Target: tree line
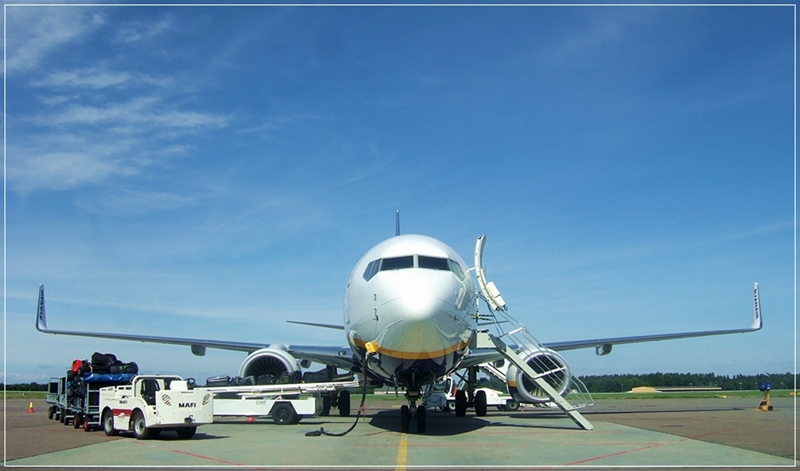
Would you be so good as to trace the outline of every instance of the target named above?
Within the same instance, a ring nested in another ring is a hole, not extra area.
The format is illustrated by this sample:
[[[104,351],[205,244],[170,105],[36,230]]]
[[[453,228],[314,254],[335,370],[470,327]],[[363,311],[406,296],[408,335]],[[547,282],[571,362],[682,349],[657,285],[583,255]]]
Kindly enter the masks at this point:
[[[773,389],[791,389],[795,387],[797,377],[791,373],[746,375],[740,374],[730,376],[711,373],[702,374],[694,373],[658,373],[645,374],[623,374],[578,376],[590,392],[624,392],[640,386],[663,387],[719,387],[723,390],[758,390],[761,383],[771,383]]]
[[[639,374],[591,375],[578,377],[590,392],[624,392],[640,386],[663,387],[719,387],[723,390],[758,390],[761,383],[771,382],[773,389],[791,389],[795,387],[795,382],[800,376],[791,373],[747,375],[738,374],[733,376],[719,375],[712,373],[701,374],[695,373],[659,373]],[[40,384],[32,382],[6,385],[0,382],[0,387],[8,391],[47,391],[48,383]]]

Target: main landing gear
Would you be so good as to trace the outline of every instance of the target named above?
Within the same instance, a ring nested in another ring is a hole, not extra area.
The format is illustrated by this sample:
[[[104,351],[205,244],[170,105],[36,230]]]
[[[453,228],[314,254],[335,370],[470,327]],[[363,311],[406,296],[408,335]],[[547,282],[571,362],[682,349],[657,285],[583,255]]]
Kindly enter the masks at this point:
[[[412,417],[416,420],[416,425],[417,433],[423,434],[427,431],[426,409],[424,405],[416,406],[416,402],[420,397],[420,392],[407,391],[406,398],[408,399],[409,405],[403,405],[400,410],[401,428],[401,433],[408,433],[410,424]]]
[[[476,416],[481,417],[486,416],[487,412],[487,399],[485,391],[479,390],[476,393],[474,390],[477,383],[477,367],[468,367],[467,391],[461,389],[456,391],[455,398],[455,413],[457,417],[464,417],[468,408],[474,407]]]

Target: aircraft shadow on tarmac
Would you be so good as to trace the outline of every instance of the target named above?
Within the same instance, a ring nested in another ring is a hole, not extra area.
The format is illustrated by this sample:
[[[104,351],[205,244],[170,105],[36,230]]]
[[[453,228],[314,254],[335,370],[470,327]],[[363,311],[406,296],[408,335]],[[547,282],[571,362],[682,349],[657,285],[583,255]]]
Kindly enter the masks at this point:
[[[502,421],[509,416],[505,414],[496,415],[492,414],[482,417],[468,414],[464,417],[457,417],[451,412],[442,412],[428,409],[427,416],[427,429],[424,435],[439,436],[446,436],[463,434],[471,432],[487,427],[497,427],[508,426],[519,427],[569,429],[576,427],[568,419],[563,427],[540,423],[532,422],[528,424],[516,424],[512,425]],[[400,413],[396,409],[377,412],[369,420],[370,425],[387,431],[400,432]],[[412,418],[409,428],[409,433],[416,433],[416,421]],[[514,414],[513,417],[522,417],[522,414]]]

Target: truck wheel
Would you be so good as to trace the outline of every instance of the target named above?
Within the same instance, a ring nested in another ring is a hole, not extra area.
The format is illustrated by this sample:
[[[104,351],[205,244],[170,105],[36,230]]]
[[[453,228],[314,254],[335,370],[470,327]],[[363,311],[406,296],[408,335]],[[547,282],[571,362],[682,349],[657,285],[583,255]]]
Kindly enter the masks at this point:
[[[293,424],[296,417],[296,413],[294,409],[291,404],[287,403],[277,403],[273,408],[272,413],[272,417],[275,424],[282,425]]]
[[[195,435],[197,427],[195,426],[191,426],[193,427],[186,427],[177,429],[176,431],[178,435],[181,439],[189,439],[193,437]]]
[[[338,403],[339,415],[342,417],[350,417],[350,392],[346,390],[342,390],[339,394]]]
[[[51,420],[52,420],[54,415],[53,408],[52,406],[48,408],[48,419]]]
[[[331,403],[331,399],[330,395],[326,394],[325,394],[321,397],[322,403],[322,407],[320,415],[323,416],[328,416],[330,415]]]
[[[148,439],[151,435],[150,430],[146,427],[146,423],[145,418],[141,411],[137,410],[133,414],[131,419],[133,426],[133,430],[135,438],[142,440]]]
[[[102,424],[104,432],[108,436],[114,436],[118,434],[118,431],[114,427],[114,419],[111,410],[108,409],[103,412],[102,419]]]
[[[85,432],[89,432],[93,429],[92,428],[89,423],[90,422],[90,418],[89,416],[85,416],[83,419],[83,428]]]
[[[82,414],[75,414],[73,418],[73,428],[76,429],[80,428],[82,424],[83,418]]]
[[[65,421],[65,409],[61,408],[59,410],[59,420],[62,425]]]

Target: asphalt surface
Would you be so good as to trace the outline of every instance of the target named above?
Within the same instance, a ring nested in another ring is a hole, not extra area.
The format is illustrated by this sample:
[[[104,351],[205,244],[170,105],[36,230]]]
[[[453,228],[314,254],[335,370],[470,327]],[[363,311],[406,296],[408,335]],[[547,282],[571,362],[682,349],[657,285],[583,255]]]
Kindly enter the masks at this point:
[[[498,457],[495,462],[514,467],[513,452],[523,446],[513,445],[529,428],[526,423],[536,424],[534,434],[523,444],[527,447],[548,446],[548,453],[557,453],[562,446],[566,457],[554,461],[575,466],[614,466],[613,456],[624,452],[591,451],[587,458],[570,461],[570,456],[579,456],[569,443],[589,437],[602,441],[620,431],[619,424],[634,430],[659,432],[686,439],[675,442],[702,442],[718,444],[794,460],[796,451],[794,397],[773,397],[774,410],[770,412],[755,411],[758,399],[749,398],[600,400],[583,414],[598,428],[592,432],[576,431],[569,420],[560,419],[558,413],[533,409],[512,413],[492,411],[488,422],[474,417],[454,420],[446,413],[429,413],[428,438],[410,433],[407,441],[398,432],[397,408],[401,401],[372,400],[367,403],[366,419],[355,429],[364,436],[358,440],[349,437],[344,439],[292,438],[320,426],[343,430],[352,419],[337,418],[338,422],[331,423],[315,418],[306,419],[298,425],[279,427],[264,419],[258,425],[234,421],[206,427],[218,427],[205,439],[238,437],[226,447],[242,447],[244,453],[261,454],[263,463],[263,450],[256,436],[262,433],[272,434],[266,439],[274,443],[279,436],[287,441],[284,447],[302,447],[301,453],[313,455],[319,447],[321,452],[329,453],[330,440],[337,440],[334,450],[373,453],[376,464],[395,469],[407,468],[398,451],[416,454],[418,464],[424,455],[439,463],[455,454],[474,453],[477,447],[485,448],[488,455]],[[86,465],[69,452],[96,445],[129,447],[138,442],[129,437],[108,437],[101,431],[85,432],[47,418],[46,404],[43,399],[33,400],[34,413],[27,412],[31,401],[24,399],[8,399],[4,416],[4,464],[11,467],[27,462],[23,459],[56,453],[59,467]],[[169,460],[149,462],[144,459],[144,452],[157,454],[206,457],[219,440],[210,440],[195,453],[178,450],[179,441],[165,433],[160,439],[146,442],[151,444],[133,448],[139,451],[142,465],[173,466]],[[255,466],[243,460],[201,461],[203,467]],[[135,455],[119,465],[137,465]],[[640,448],[656,447],[648,437]],[[771,467],[759,468],[749,465],[748,469],[775,469]],[[197,432],[203,442],[202,428]],[[408,468],[415,467],[409,458]],[[377,463],[385,454],[386,460]],[[726,454],[736,453],[732,448]]]

